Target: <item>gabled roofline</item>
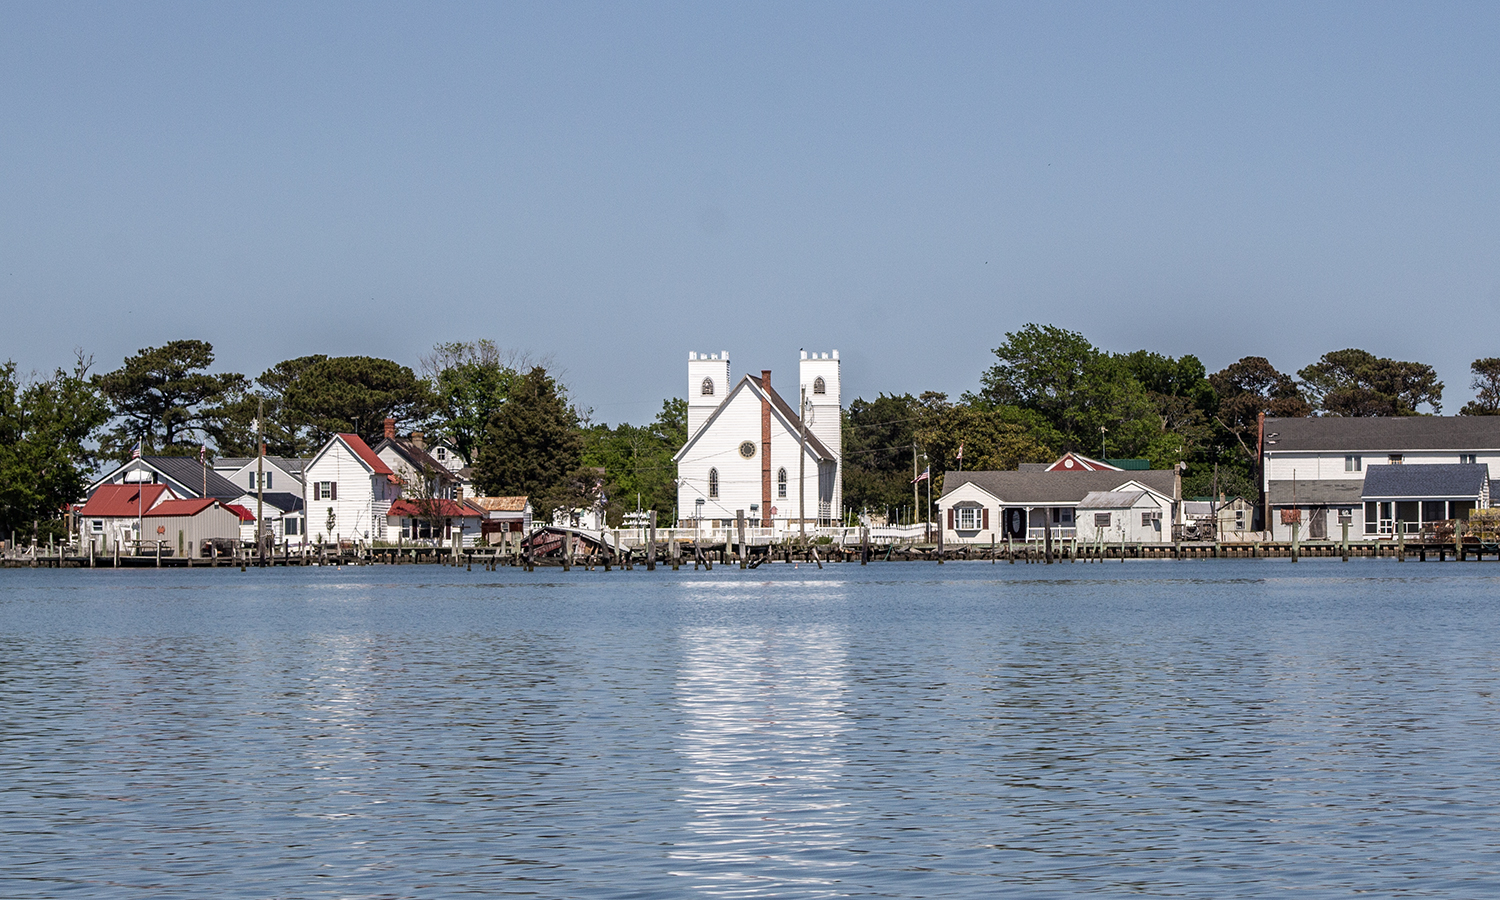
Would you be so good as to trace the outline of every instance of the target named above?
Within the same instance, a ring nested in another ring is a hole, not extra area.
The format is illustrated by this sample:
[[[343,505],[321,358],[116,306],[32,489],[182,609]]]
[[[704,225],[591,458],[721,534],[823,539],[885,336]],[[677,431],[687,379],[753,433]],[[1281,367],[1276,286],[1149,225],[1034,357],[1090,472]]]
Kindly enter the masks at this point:
[[[336,433],[330,437],[320,449],[308,460],[304,472],[325,455],[335,443],[340,443],[374,475],[394,476],[390,469],[359,436],[351,433]]]
[[[685,455],[707,431],[739,393],[748,387],[759,399],[770,401],[770,406],[777,417],[789,431],[798,432],[800,420],[773,388],[769,392],[764,389],[758,377],[747,374],[736,384],[694,434],[690,436],[683,446],[672,459],[674,463],[681,462]],[[806,435],[806,449],[819,461],[833,462],[837,459],[816,436],[809,431]]]

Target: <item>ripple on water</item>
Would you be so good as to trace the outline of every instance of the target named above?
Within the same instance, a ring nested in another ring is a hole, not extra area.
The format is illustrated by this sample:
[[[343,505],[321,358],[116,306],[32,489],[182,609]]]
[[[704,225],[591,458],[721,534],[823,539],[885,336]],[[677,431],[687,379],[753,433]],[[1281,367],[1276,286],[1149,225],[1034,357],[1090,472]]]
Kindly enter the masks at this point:
[[[1496,589],[1488,567],[1256,560],[1041,566],[899,564],[689,572],[472,573],[427,567],[263,572],[6,572],[0,603],[0,884],[6,897],[437,897],[468,893],[570,897],[1125,896],[1500,895],[1493,752],[1497,692]]]

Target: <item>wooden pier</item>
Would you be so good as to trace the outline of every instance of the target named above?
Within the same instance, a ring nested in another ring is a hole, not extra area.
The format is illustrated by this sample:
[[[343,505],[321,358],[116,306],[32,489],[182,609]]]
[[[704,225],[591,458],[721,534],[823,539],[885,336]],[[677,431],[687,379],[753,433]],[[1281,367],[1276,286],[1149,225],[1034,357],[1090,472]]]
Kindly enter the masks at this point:
[[[658,540],[634,547],[571,529],[539,529],[526,537],[500,546],[452,547],[327,546],[277,549],[262,560],[252,549],[200,557],[178,557],[168,552],[78,555],[62,547],[6,555],[0,565],[7,568],[230,568],[395,565],[440,565],[482,569],[554,567],[612,570],[664,566],[711,570],[715,564],[751,569],[774,563],[810,565],[892,562],[924,562],[980,561],[1010,564],[1041,564],[1161,559],[1342,558],[1385,558],[1403,562],[1500,561],[1500,545],[1494,542],[1417,540],[1286,542],[1089,543],[1073,541],[948,546],[931,543],[879,544],[867,541],[855,545],[796,541],[759,543],[678,539]]]

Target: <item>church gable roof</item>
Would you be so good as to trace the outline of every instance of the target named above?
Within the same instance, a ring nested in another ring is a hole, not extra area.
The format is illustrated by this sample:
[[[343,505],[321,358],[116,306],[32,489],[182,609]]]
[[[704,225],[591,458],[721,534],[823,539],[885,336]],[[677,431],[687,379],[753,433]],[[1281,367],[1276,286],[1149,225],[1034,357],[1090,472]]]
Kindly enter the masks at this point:
[[[773,416],[779,420],[789,434],[798,436],[800,420],[798,416],[773,388],[766,389],[757,377],[745,374],[698,430],[687,441],[673,458],[674,462],[680,462],[701,437],[709,432],[724,412],[743,391],[749,391],[757,401],[764,399],[769,400]],[[806,449],[821,461],[835,461],[835,456],[810,430],[806,435]]]

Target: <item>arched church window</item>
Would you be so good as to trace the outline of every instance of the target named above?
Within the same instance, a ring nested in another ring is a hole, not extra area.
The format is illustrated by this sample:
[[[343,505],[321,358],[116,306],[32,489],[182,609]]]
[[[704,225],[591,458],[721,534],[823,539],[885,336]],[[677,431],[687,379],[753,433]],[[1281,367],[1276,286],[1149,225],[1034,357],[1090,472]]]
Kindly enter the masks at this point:
[[[817,377],[813,384],[813,394],[826,394],[826,383],[822,377]]]
[[[787,498],[787,472],[784,467],[779,469],[777,478],[778,494],[778,498],[783,499]]]
[[[701,384],[700,391],[702,396],[710,396],[714,395],[715,391],[713,382],[711,378],[705,377]]]
[[[710,498],[719,498],[719,477],[716,467],[709,470],[708,479],[708,494]]]

